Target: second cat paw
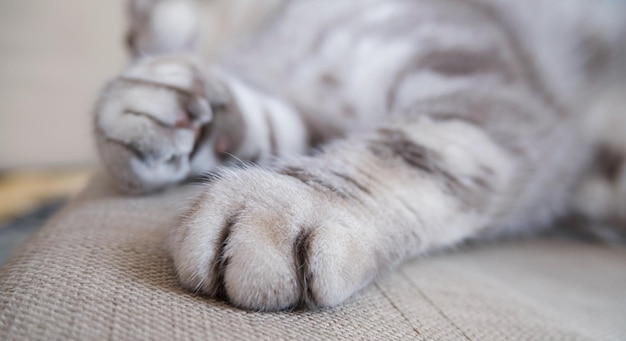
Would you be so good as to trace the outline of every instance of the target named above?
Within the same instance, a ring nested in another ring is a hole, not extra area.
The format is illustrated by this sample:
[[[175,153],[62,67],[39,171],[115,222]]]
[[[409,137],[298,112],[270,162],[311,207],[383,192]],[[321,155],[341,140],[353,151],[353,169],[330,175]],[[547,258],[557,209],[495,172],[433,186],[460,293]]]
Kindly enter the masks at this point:
[[[184,179],[190,172],[190,157],[198,141],[202,128],[212,120],[212,109],[206,94],[204,80],[195,66],[188,60],[182,57],[170,56],[140,60],[111,82],[104,91],[96,108],[95,125],[95,132],[98,148],[115,182],[122,191],[134,193],[147,192]]]

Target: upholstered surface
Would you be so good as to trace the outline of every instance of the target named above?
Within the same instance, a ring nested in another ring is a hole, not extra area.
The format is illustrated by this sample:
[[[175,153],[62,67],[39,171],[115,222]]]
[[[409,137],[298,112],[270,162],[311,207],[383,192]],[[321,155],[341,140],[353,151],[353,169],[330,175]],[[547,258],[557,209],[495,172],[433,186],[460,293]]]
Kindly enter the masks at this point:
[[[545,239],[510,242],[470,247],[414,261],[387,275],[336,309],[310,312],[257,313],[239,310],[217,301],[194,295],[179,289],[163,244],[167,227],[171,225],[177,209],[196,189],[190,186],[154,196],[136,197],[120,197],[109,190],[105,182],[96,179],[85,193],[67,207],[26,243],[18,253],[0,271],[0,340],[155,340],[296,339],[449,340],[574,339],[626,340],[626,249],[565,240]]]

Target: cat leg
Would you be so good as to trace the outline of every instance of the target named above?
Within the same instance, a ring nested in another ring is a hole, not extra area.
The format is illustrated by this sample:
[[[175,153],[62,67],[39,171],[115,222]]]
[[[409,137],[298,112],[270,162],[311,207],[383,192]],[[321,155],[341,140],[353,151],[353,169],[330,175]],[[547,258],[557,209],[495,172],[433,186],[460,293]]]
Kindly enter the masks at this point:
[[[132,193],[143,193],[163,188],[190,177],[204,174],[232,161],[248,161],[264,164],[276,157],[305,153],[308,147],[309,139],[304,120],[292,107],[273,96],[255,91],[249,86],[219,69],[203,70],[192,56],[184,55],[170,56],[144,57],[133,64],[106,87],[96,108],[94,124],[98,150],[112,180],[122,191]]]
[[[127,35],[127,45],[133,57],[184,52],[201,55],[208,59],[212,58],[221,51],[223,47],[241,39],[256,31],[286,1],[282,0],[266,0],[262,1],[240,0],[218,0],[208,1],[186,0],[130,0],[128,10],[130,25]]]
[[[196,2],[188,0],[132,0],[128,2],[130,25],[128,33],[128,47],[134,59],[123,73],[108,83],[102,91],[95,110],[94,128],[97,147],[103,162],[115,185],[124,192],[139,193],[161,188],[186,178],[191,170],[189,155],[194,151],[202,130],[210,121],[213,115],[208,98],[215,92],[207,86],[206,76],[201,69],[193,50],[199,34],[195,8]]]
[[[550,190],[542,181],[554,182],[553,178],[537,173],[539,159],[525,160],[537,136],[523,128],[529,118],[524,100],[509,104],[497,103],[475,106],[480,110],[491,111],[495,121],[520,116],[505,127],[496,122],[492,130],[485,128],[484,116],[473,114],[466,116],[449,111],[420,115],[408,114],[371,132],[351,136],[328,146],[318,155],[283,161],[270,169],[254,167],[240,170],[227,170],[204,189],[171,231],[170,250],[179,279],[185,288],[211,296],[224,298],[236,306],[257,310],[287,309],[303,304],[310,307],[321,307],[339,304],[382,272],[413,256],[454,245],[470,237],[492,232],[506,225],[515,225],[518,216],[533,216],[533,211],[518,212],[530,207],[549,205],[543,197],[551,196],[526,187],[538,186]],[[539,108],[530,108],[529,115],[536,119],[555,116]],[[551,133],[542,129],[539,141]],[[494,136],[491,131],[507,136]]]
[[[303,123],[293,109],[270,96],[251,91],[248,86],[219,70],[206,68],[197,46],[205,38],[197,17],[205,13],[198,2],[190,0],[134,0],[129,2],[131,21],[129,47],[135,58],[123,73],[110,82],[102,92],[95,112],[94,129],[99,153],[115,185],[124,192],[139,193],[156,190],[179,182],[189,177],[206,173],[231,158],[263,162],[274,156],[304,152],[306,148],[306,134]]]
[[[198,14],[199,4],[193,0],[129,0],[128,5],[129,28],[127,34],[127,47],[134,57],[186,52],[193,53],[198,52],[202,31]]]
[[[95,108],[94,131],[97,146],[103,162],[118,187],[125,192],[138,193],[153,190],[179,181],[187,177],[191,170],[190,157],[205,126],[211,121],[213,114],[209,101],[210,90],[205,86],[206,82],[193,59],[186,56],[169,56],[154,58],[145,58],[133,64],[105,87]]]

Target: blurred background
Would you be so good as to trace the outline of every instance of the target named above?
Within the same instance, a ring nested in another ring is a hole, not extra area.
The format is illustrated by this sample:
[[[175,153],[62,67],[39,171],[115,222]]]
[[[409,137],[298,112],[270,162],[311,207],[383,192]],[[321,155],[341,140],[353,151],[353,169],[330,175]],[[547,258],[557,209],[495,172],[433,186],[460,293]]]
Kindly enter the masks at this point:
[[[123,44],[125,25],[124,0],[105,1],[83,0],[44,1],[40,0],[0,0],[0,265],[16,245],[71,196],[78,192],[88,180],[97,160],[91,136],[91,111],[98,92],[106,80],[120,71],[126,60]]]
[[[23,168],[61,168],[91,165],[95,162],[90,133],[90,111],[96,95],[103,82],[121,69],[125,60],[125,55],[121,45],[124,26],[123,0],[111,1],[79,0],[47,1],[35,0],[0,0],[0,168],[4,170]]]

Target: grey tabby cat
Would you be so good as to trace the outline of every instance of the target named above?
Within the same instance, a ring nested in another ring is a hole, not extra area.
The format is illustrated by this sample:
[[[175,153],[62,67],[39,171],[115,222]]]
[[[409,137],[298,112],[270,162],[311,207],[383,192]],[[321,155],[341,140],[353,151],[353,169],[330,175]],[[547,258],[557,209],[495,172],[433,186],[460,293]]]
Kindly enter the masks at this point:
[[[131,3],[130,49],[134,58],[124,72],[107,85],[96,108],[95,135],[103,163],[120,189],[134,194],[154,191],[206,173],[217,171],[172,229],[169,247],[180,282],[189,290],[220,298],[245,309],[270,310],[337,305],[385,271],[412,257],[459,244],[465,240],[503,237],[536,231],[571,211],[594,221],[617,226],[626,222],[626,116],[610,109],[624,109],[623,99],[610,89],[621,71],[625,33],[623,4],[617,1],[393,0],[194,1],[180,0],[136,0]]]

